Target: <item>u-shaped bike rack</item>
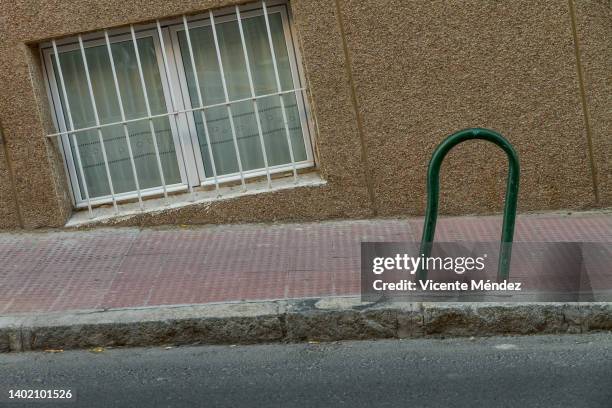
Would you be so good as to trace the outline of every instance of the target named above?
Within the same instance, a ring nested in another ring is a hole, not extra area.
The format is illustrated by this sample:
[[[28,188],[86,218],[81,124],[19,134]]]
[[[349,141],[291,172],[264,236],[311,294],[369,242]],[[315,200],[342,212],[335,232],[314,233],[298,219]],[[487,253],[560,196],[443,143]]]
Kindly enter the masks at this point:
[[[502,231],[497,278],[500,282],[508,279],[516,214],[519,184],[520,170],[518,156],[511,144],[500,134],[492,130],[481,128],[471,128],[456,132],[443,141],[435,150],[429,164],[427,178],[427,188],[428,192],[426,213],[420,249],[420,253],[426,258],[430,256],[435,233],[438,209],[439,193],[439,175],[442,162],[446,155],[454,146],[467,140],[476,139],[486,140],[499,146],[508,156],[509,164]],[[417,278],[424,281],[427,277],[427,268],[421,268],[417,274]]]

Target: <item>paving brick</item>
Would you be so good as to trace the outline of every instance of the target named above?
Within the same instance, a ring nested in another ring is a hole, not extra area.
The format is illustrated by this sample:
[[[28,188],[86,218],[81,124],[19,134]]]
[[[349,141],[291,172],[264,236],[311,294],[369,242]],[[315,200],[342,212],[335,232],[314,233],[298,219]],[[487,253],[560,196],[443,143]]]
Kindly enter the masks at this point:
[[[56,231],[37,233],[0,233],[0,314],[164,305],[250,300],[312,297],[332,295],[358,295],[360,290],[360,241],[419,241],[422,229],[422,219],[386,219],[339,221],[303,224],[237,225],[142,230],[125,228],[84,231]],[[572,215],[551,214],[518,216],[516,225],[515,242],[570,242],[574,241],[599,242],[606,245],[612,242],[612,214],[598,213],[581,213]],[[435,241],[498,241],[501,229],[501,216],[441,218],[438,223]],[[531,276],[534,282],[543,282],[548,277],[526,267],[521,276]],[[594,273],[586,284],[597,284],[608,275]],[[512,261],[527,265],[527,260],[516,257]],[[609,265],[598,265],[601,270]]]

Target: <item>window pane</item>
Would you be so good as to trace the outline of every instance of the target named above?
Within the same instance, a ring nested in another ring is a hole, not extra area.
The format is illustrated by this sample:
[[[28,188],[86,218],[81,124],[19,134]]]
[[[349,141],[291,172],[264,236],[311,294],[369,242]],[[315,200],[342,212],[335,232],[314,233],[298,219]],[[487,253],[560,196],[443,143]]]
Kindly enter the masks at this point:
[[[266,25],[264,15],[243,19],[242,23],[247,47],[256,95],[263,95],[277,92],[277,88]],[[271,13],[269,16],[270,30],[272,35],[275,54],[282,90],[288,90],[293,89],[293,84],[292,77],[280,13]]]
[[[256,96],[278,93],[264,16],[260,15],[242,19],[246,47]],[[246,64],[237,20],[215,23],[227,88],[230,101],[251,97]],[[204,105],[221,103],[225,101],[212,30],[210,25],[190,28],[190,35],[200,88]],[[264,140],[269,166],[291,163],[286,134],[280,104],[280,96],[276,95],[257,100]],[[258,129],[252,101],[243,101],[231,105],[241,161],[244,171],[265,168]],[[227,108],[223,106],[205,110],[217,174],[223,175],[239,172]],[[291,90],[294,86],[280,13],[270,13],[269,18],[282,89]],[[296,162],[306,160],[306,155],[299,113],[294,94],[283,95]],[[178,37],[191,105],[199,106],[195,80],[188,45],[184,31],[178,31]],[[201,115],[198,111],[193,113],[206,174],[208,178],[213,175]]]
[[[120,122],[121,118],[108,52],[105,45],[85,48],[96,105],[101,124]],[[75,129],[95,126],[95,118],[80,49],[60,53],[60,59]],[[140,118],[147,115],[134,49],[131,40],[111,44],[122,99],[127,119]],[[123,127],[119,125],[102,128],[103,138],[115,193],[131,192],[136,188]],[[109,196],[110,190],[97,130],[76,133],[76,137],[90,197]],[[161,182],[148,120],[127,125],[141,188],[158,187]],[[152,114],[165,113],[166,108],[159,70],[152,38],[146,37],[137,41]],[[168,118],[154,119],[155,128],[166,184],[180,183],[180,173]],[[85,196],[80,169],[76,165],[82,198]],[[70,137],[71,152],[76,163],[76,149]],[[59,84],[59,79],[53,56],[54,70]],[[62,106],[66,103],[60,91]]]
[[[206,111],[209,135],[212,147],[212,151],[217,173],[219,175],[234,173],[239,169],[229,121],[226,107],[216,107]],[[195,114],[196,129],[205,167],[205,173],[209,176],[213,176],[212,167],[209,159],[208,146],[205,136],[201,113]]]

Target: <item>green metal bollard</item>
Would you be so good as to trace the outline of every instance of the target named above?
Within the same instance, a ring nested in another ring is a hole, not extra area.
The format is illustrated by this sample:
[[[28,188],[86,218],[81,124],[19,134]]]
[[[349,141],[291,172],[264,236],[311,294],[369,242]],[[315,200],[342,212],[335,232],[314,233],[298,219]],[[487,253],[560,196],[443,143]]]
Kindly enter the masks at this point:
[[[420,253],[426,258],[430,256],[435,233],[438,209],[439,193],[439,177],[441,164],[447,153],[456,145],[467,140],[478,139],[490,141],[500,147],[508,155],[509,165],[500,250],[500,254],[497,277],[500,282],[508,279],[516,214],[519,184],[520,170],[518,156],[511,144],[500,134],[492,130],[481,128],[471,128],[456,132],[443,141],[434,152],[429,164],[427,178],[427,186],[428,192],[426,213],[420,249]],[[427,276],[427,268],[420,268],[417,274],[418,280],[425,280]]]

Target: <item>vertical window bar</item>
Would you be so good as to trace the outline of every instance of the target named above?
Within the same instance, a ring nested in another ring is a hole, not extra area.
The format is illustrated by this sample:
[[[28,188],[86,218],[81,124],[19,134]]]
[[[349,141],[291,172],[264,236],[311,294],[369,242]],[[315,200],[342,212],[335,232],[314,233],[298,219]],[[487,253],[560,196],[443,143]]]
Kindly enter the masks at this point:
[[[185,15],[183,15],[183,21],[190,60],[194,74],[194,77],[200,111],[203,123],[205,136],[208,146],[209,158],[211,162],[216,191],[220,195],[219,185],[215,163],[208,128],[204,107],[196,65],[191,41],[187,19]]]
[[[79,45],[85,70],[87,83],[95,119],[95,123],[98,127],[97,131],[103,157],[107,177],[115,213],[118,213],[117,201],[115,196],[114,189],[109,166],[106,150],[104,143],[102,131],[100,127],[100,122],[94,95],[85,49],[81,35],[78,36]]]
[[[282,89],[274,47],[270,26],[268,13],[265,0],[262,0],[262,7],[264,16],[271,54],[276,83],[278,92],[281,93]],[[292,144],[290,134],[284,101],[282,95],[279,95],[283,120],[292,164],[293,168],[294,178],[295,183],[298,184],[298,178],[296,165],[294,157]],[[298,96],[296,90],[296,99]]]
[[[166,200],[166,204],[168,204],[168,196],[166,184],[157,141],[157,138],[154,126],[148,95],[139,52],[135,33],[133,25],[130,25],[131,36],[135,52],[136,60],[140,79],[143,92],[148,119],[150,129],[156,157],[160,178],[163,188],[164,196]]]
[[[74,130],[74,125],[69,103],[65,84],[60,62],[58,49],[55,40],[52,40],[52,44],[56,62],[61,89],[63,95],[68,121],[69,131]],[[81,159],[80,151],[78,145],[75,134],[71,133],[72,141],[75,147],[77,162],[81,175],[81,179],[83,183],[83,189],[85,193],[90,218],[93,218],[93,213],[91,203]]]
[[[139,202],[140,210],[144,209],[142,198],[142,194],[140,189],[136,167],[130,139],[128,126],[126,122],[126,118],[121,96],[115,64],[110,41],[107,30],[104,31],[106,44],[110,60],[114,83],[118,101],[124,133],[127,142],[128,152],[130,160]]]
[[[228,115],[235,149],[238,163],[242,186],[246,191],[246,186],[243,171],[235,127],[228,93],[222,61],[218,41],[215,25],[213,14],[211,10],[209,10],[210,21],[213,34],[215,48],[222,81],[222,86],[225,98],[226,106]],[[268,172],[268,178],[269,176],[269,172],[266,159],[265,165]],[[265,149],[263,155],[265,156]]]
[[[252,77],[252,76],[246,43],[243,30],[239,7],[237,4],[235,7],[241,41],[245,62],[252,100],[260,141],[262,151],[265,165],[268,184],[268,188],[271,188],[271,178],[263,134],[257,103]]]
[[[156,20],[157,30],[159,38],[162,55],[162,58],[166,75],[169,77],[170,73],[163,35],[162,29],[159,20]],[[180,128],[179,124],[177,108],[172,81],[169,78],[168,82],[171,104],[172,117],[174,118],[175,126],[178,132]],[[178,138],[183,160],[184,166],[186,162],[186,153],[180,133]],[[189,191],[193,199],[195,199],[193,187],[189,181],[186,165],[185,167],[185,174],[186,174]],[[168,110],[168,116],[170,116],[170,110]]]

